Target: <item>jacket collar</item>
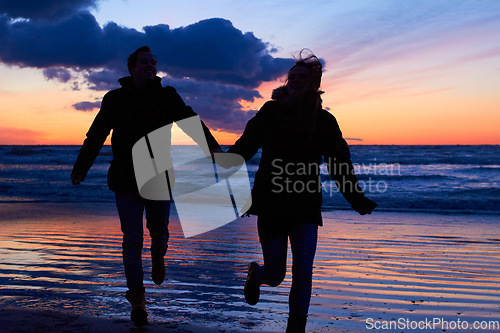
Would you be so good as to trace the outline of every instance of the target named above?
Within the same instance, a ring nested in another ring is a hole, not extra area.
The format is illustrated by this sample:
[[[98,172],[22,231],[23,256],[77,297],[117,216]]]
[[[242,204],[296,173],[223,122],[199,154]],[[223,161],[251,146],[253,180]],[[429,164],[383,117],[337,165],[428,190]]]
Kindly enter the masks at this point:
[[[132,76],[127,76],[119,79],[118,81],[122,87],[128,90],[137,90],[133,80]],[[160,88],[162,87],[161,82],[161,78],[157,76],[156,75],[155,79],[148,83],[145,88],[148,90],[156,88]]]

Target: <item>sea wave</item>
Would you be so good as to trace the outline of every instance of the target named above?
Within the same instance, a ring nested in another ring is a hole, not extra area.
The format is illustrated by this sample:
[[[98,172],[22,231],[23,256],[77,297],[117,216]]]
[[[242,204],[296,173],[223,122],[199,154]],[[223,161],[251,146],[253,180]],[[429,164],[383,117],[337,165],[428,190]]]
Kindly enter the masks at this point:
[[[352,146],[352,160],[356,165],[359,178],[366,195],[379,204],[378,210],[399,211],[431,211],[435,212],[480,213],[497,214],[500,208],[500,146]],[[111,147],[105,146],[101,151],[83,184],[79,186],[72,186],[69,177],[74,162],[79,152],[80,146],[0,146],[0,202],[114,202],[114,194],[108,190],[106,177],[111,157]],[[324,210],[343,209],[350,209],[349,205],[341,195],[323,165],[321,171]],[[260,152],[246,163],[252,185],[261,156]],[[176,152],[189,155],[192,148],[184,146],[175,146]],[[446,160],[453,163],[442,163]],[[443,152],[449,155],[443,157]]]

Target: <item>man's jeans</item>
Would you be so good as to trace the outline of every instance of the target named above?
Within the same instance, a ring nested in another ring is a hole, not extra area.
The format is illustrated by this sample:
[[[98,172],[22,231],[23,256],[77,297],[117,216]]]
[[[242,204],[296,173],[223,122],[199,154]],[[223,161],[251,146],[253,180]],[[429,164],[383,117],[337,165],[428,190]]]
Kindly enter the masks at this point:
[[[318,226],[314,224],[299,224],[291,229],[288,235],[284,234],[265,241],[261,242],[264,260],[264,265],[259,267],[256,274],[258,282],[272,286],[280,285],[286,274],[288,238],[290,238],[291,249],[293,258],[292,271],[292,283],[289,298],[289,312],[291,316],[307,316],[310,303],[312,284],[313,263],[316,250],[318,233]]]
[[[130,290],[143,287],[142,251],[143,247],[143,215],[145,209],[146,215],[146,225],[149,231],[151,239],[151,254],[162,257],[166,254],[169,235],[168,227],[170,207],[170,201],[153,201],[142,198],[138,193],[128,192],[115,192],[115,197],[123,235],[123,259],[128,290]]]

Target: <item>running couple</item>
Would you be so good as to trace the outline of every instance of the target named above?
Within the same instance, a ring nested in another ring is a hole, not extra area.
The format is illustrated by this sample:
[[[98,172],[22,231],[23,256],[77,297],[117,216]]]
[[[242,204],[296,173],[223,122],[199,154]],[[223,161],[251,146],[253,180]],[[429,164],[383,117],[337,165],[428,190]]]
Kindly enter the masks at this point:
[[[288,72],[286,83],[273,91],[272,100],[264,104],[260,110],[248,123],[242,135],[227,152],[241,155],[247,162],[261,148],[262,154],[252,191],[252,205],[248,213],[257,216],[257,225],[264,261],[262,265],[250,262],[244,289],[245,300],[252,306],[258,303],[261,285],[278,286],[285,278],[288,241],[289,238],[293,256],[291,289],[289,296],[289,313],[286,332],[305,332],[311,293],[313,264],[318,234],[318,226],[322,225],[321,209],[322,191],[275,191],[276,181],[273,177],[276,159],[289,166],[319,165],[323,158],[327,163],[330,175],[336,181],[343,196],[359,214],[370,214],[377,205],[364,196],[353,170],[348,146],[333,115],[322,108],[320,85],[322,73],[322,63],[312,54],[300,57]],[[139,327],[147,324],[142,261],[143,235],[143,215],[145,210],[147,227],[151,237],[152,279],[159,286],[165,279],[164,257],[167,250],[170,201],[157,201],[144,199],[139,195],[133,167],[132,148],[137,141],[149,133],[161,127],[196,115],[171,86],[163,87],[157,74],[157,60],[148,46],[142,46],[128,57],[128,69],[131,75],[120,79],[121,88],[108,92],[103,98],[101,108],[88,131],[71,174],[71,182],[76,185],[83,181],[112,129],[111,142],[113,157],[108,173],[108,188],[114,192],[123,235],[123,260],[127,285],[126,299],[131,303],[131,320]],[[320,188],[319,168],[309,168],[310,172],[289,172],[278,180],[294,184],[318,183],[313,188]],[[203,132],[211,153],[222,153],[221,148],[202,121]]]

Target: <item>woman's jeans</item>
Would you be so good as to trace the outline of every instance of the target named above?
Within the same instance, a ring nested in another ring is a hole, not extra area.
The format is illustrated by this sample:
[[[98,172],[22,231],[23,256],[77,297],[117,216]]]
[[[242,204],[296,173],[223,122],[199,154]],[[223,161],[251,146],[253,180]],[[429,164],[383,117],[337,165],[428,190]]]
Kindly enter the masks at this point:
[[[283,280],[286,274],[288,238],[290,239],[293,260],[292,267],[292,283],[289,298],[289,312],[290,316],[307,316],[309,307],[311,295],[313,264],[317,244],[318,226],[314,224],[299,224],[291,229],[288,235],[286,234],[280,235],[268,240],[261,242],[264,260],[264,265],[259,267],[256,274],[258,282],[272,286],[278,286]]]
[[[149,231],[151,239],[151,252],[152,256],[159,256],[163,257],[166,253],[169,236],[168,228],[170,207],[170,201],[155,201],[142,198],[138,193],[130,192],[115,192],[115,197],[123,235],[122,251],[127,286],[130,290],[143,287],[143,273],[142,260],[143,238],[143,215],[145,209],[146,215],[146,225]]]

